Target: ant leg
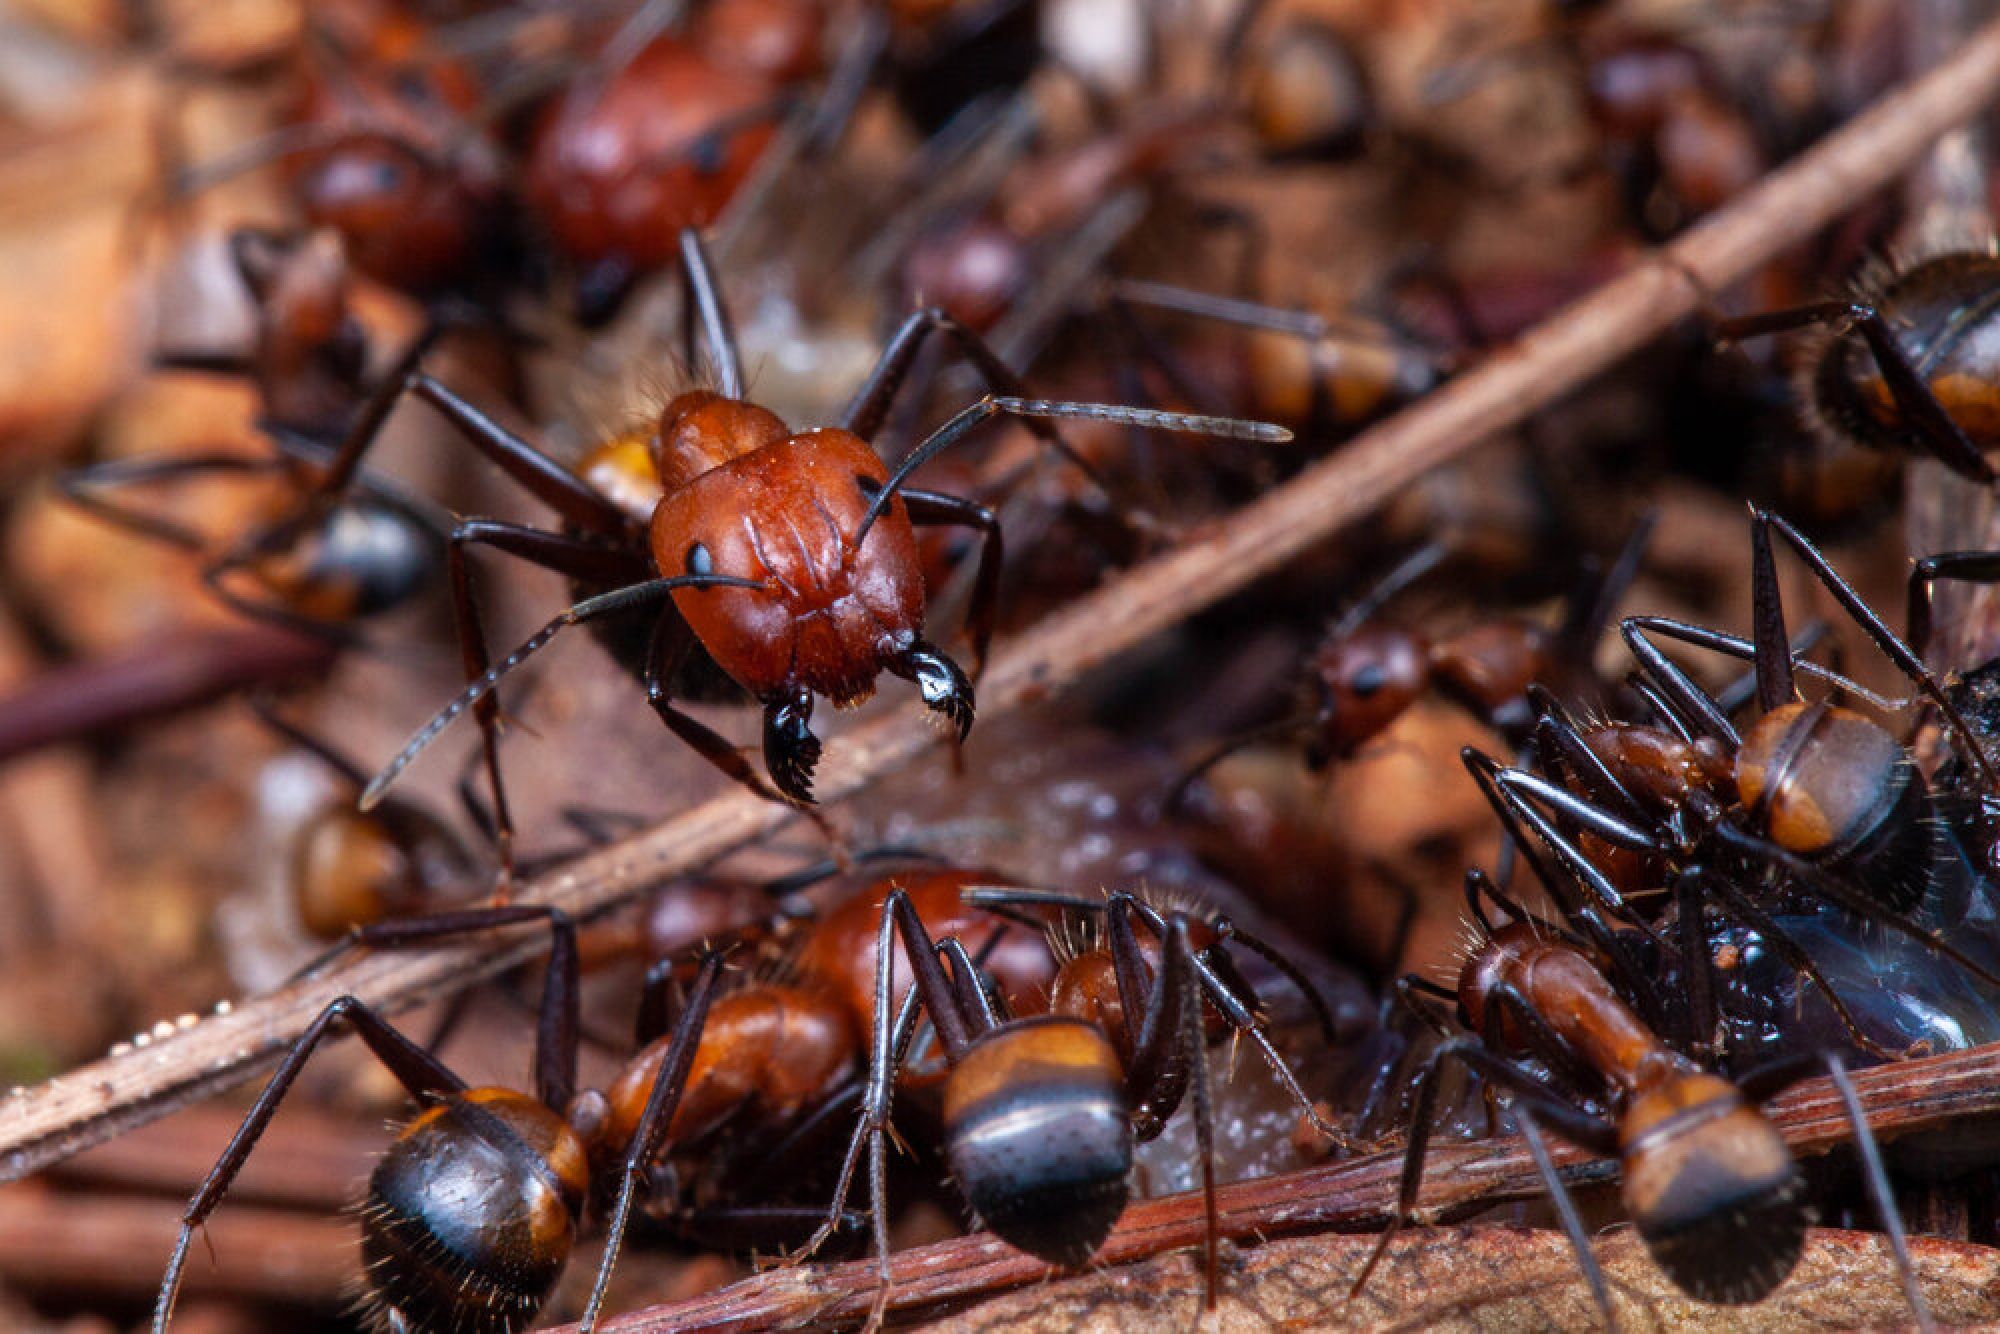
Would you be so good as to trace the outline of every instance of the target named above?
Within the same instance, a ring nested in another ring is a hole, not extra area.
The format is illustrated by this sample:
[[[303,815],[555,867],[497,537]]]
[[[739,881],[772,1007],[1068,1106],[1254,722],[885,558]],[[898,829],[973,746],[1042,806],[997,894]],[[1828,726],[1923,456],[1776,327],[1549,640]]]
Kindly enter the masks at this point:
[[[1617,1127],[1567,1104],[1554,1091],[1514,1063],[1490,1053],[1478,1039],[1468,1035],[1449,1040],[1434,1050],[1419,1081],[1410,1121],[1396,1209],[1350,1289],[1350,1299],[1358,1297],[1401,1227],[1417,1222],[1423,1169],[1434,1121],[1440,1079],[1446,1061],[1456,1059],[1474,1073],[1500,1085],[1516,1095],[1517,1113],[1522,1102],[1533,1104],[1533,1112],[1552,1124],[1563,1137],[1594,1153],[1615,1157],[1618,1151]],[[1544,1179],[1553,1192],[1561,1190],[1559,1175],[1545,1170]]]
[[[1096,420],[1176,432],[1267,443],[1283,443],[1292,439],[1292,433],[1284,427],[1254,421],[1108,404],[1025,398],[991,394],[961,410],[906,454],[874,498],[849,542],[858,550],[870,528],[912,473],[935,456],[965,440],[979,426],[999,415],[1017,416],[1030,422],[1058,420]],[[1079,457],[1069,456],[1103,489],[1094,472]]]
[[[1717,341],[1730,342],[1817,325],[1845,325],[1862,336],[1882,374],[1884,385],[1915,436],[1940,463],[1971,481],[1988,486],[2000,480],[2000,475],[1944,408],[1898,340],[1893,328],[1872,305],[1858,301],[1834,300],[1720,321],[1716,329]]]
[[[216,453],[170,457],[107,460],[54,474],[52,487],[63,500],[81,510],[118,527],[189,551],[200,551],[209,544],[199,532],[178,522],[110,501],[104,493],[121,488],[213,474],[257,475],[287,470],[290,466],[285,460],[248,458],[238,455]]]
[[[1826,622],[1818,620],[1809,623],[1788,643],[1794,671],[1810,676],[1835,689],[1853,694],[1888,712],[1906,708],[1910,700],[1889,697],[1867,687],[1834,668],[1803,659],[1802,655],[1816,647],[1831,631]],[[1757,645],[1750,639],[1664,617],[1644,615],[1625,618],[1635,629],[1756,664]],[[1753,671],[1748,691],[1734,683],[1709,697],[1723,715],[1730,715],[1755,695],[1756,679]]]
[[[1753,665],[1760,711],[1770,713],[1798,699],[1789,642],[1768,527],[1753,520],[1752,541],[1753,611]]]
[[[150,359],[152,368],[157,371],[184,372],[233,378],[246,378],[254,373],[254,362],[243,353],[190,349],[155,350]]]
[[[217,1207],[317,1045],[339,1022],[346,1021],[381,1063],[416,1100],[431,1101],[462,1091],[466,1085],[455,1075],[354,996],[344,995],[334,998],[299,1035],[182,1214],[182,1227],[161,1283],[153,1315],[153,1334],[166,1334],[193,1236]]]
[[[1928,655],[1933,633],[1933,585],[1946,580],[1987,585],[2000,583],[2000,551],[1971,550],[1934,553],[1914,562],[1908,577],[1906,643],[1919,655]]]
[[[1968,760],[1977,768],[1988,790],[2000,789],[2000,779],[1977,733],[1914,651],[1869,607],[1859,593],[1838,574],[1816,547],[1788,522],[1764,509],[1752,510],[1754,528],[1774,532],[1782,537],[1839,605],[1901,673],[1923,693],[1939,711],[1941,718],[1967,753]]]
[[[957,525],[978,531],[980,547],[973,591],[967,612],[966,628],[974,649],[974,666],[971,675],[975,680],[983,670],[994,626],[999,580],[1003,559],[1003,536],[996,517],[989,507],[958,497],[909,488],[901,492],[912,523],[930,525]]]
[[[246,702],[253,715],[267,728],[287,743],[307,752],[328,768],[357,795],[366,784],[368,776],[352,758],[341,752],[328,741],[282,715],[266,692],[256,691],[249,696]]]
[[[519,645],[508,656],[467,687],[412,736],[401,752],[373,778],[357,803],[364,812],[379,803],[398,776],[448,725],[490,692],[510,673],[553,640],[562,629],[634,610],[665,600],[676,588],[709,587],[758,587],[750,581],[719,575],[688,575],[647,580],[582,600],[557,616]]]
[[[1719,706],[1688,674],[1670,659],[1646,636],[1647,632],[1667,633],[1667,624],[1654,617],[1627,617],[1620,622],[1620,634],[1638,664],[1641,676],[1658,690],[1670,707],[1672,715],[1721,742],[1733,752],[1740,746],[1740,737]]]
[[[1863,1175],[1884,1234],[1888,1236],[1906,1298],[1921,1332],[1935,1334],[1935,1320],[1922,1293],[1908,1249],[1907,1237],[1877,1142],[1840,1056],[1829,1052],[1823,1057],[1827,1072],[1854,1132],[1854,1143],[1863,1168]]]
[[[1209,1311],[1216,1309],[1219,1283],[1219,1248],[1220,1226],[1214,1163],[1214,1115],[1207,1050],[1200,1006],[1183,1006],[1180,1038],[1185,1060],[1191,1071],[1197,1150],[1200,1159],[1204,1213],[1204,1253],[1205,1305]],[[1186,933],[1186,919],[1176,916],[1177,931],[1169,937],[1169,948],[1179,948],[1193,957]]]
[[[1516,1120],[1539,1173],[1547,1185],[1562,1227],[1577,1257],[1595,1301],[1605,1319],[1607,1329],[1616,1330],[1616,1315],[1606,1279],[1591,1247],[1589,1237],[1568,1191],[1563,1187],[1533,1114],[1526,1105],[1514,1106]]]
[[[891,673],[915,683],[925,706],[945,720],[954,730],[957,741],[962,744],[968,736],[974,721],[976,702],[973,684],[951,658],[926,641],[918,640],[900,655],[884,664]],[[812,740],[812,760],[817,760],[818,742]],[[809,764],[806,777],[811,778]]]
[[[621,1165],[616,1200],[607,1225],[606,1240],[592,1290],[578,1327],[585,1334],[595,1330],[609,1281],[628,1227],[632,1207],[647,1164],[656,1156],[664,1141],[685,1086],[721,971],[722,955],[711,952],[704,954],[701,968],[653,1082],[643,1111]]]
[[[1416,974],[1405,974],[1393,983],[1392,988],[1396,999],[1408,1011],[1442,1037],[1450,1038],[1457,1030],[1451,1018],[1440,1014],[1436,1005],[1441,1001],[1456,1006],[1457,993]]]
[[[690,337],[697,311],[722,396],[731,399],[742,399],[744,391],[740,360],[735,334],[706,250],[698,230],[683,227],[679,240],[685,284],[685,298],[696,310],[683,312],[683,320]],[[689,366],[695,365],[690,349]]]

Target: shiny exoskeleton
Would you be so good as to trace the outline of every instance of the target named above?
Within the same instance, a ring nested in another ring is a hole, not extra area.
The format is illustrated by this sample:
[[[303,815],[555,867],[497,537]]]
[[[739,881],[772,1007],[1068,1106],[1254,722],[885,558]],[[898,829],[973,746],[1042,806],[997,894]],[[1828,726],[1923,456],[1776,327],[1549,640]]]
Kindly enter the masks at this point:
[[[1502,897],[1514,919],[1494,927],[1478,901],[1485,879],[1474,872],[1467,885],[1478,934],[1452,991],[1406,977],[1404,999],[1435,1023],[1424,998],[1451,999],[1463,1029],[1434,1050],[1415,1101],[1395,1223],[1383,1236],[1354,1287],[1359,1292],[1399,1226],[1414,1220],[1441,1070],[1455,1060],[1513,1095],[1513,1115],[1524,1131],[1601,1308],[1612,1318],[1609,1290],[1590,1252],[1589,1242],[1539,1139],[1543,1124],[1587,1150],[1618,1158],[1623,1172],[1622,1201],[1654,1260],[1681,1290],[1702,1301],[1738,1305],[1759,1301],[1786,1279],[1801,1254],[1808,1217],[1803,1177],[1783,1140],[1746,1090],[1701,1068],[1650,1030],[1577,941],[1557,926],[1531,918]],[[1906,1274],[1909,1266],[1887,1186],[1876,1162],[1870,1183]],[[1867,1136],[1866,1123],[1837,1062],[1831,1069],[1858,1135]],[[1553,1077],[1523,1059],[1540,1061]]]
[[[600,1274],[598,1297],[625,1229],[638,1179],[674,1109],[673,1079],[684,1072],[693,1051],[685,1040],[663,1063],[645,1113],[628,1127],[629,1142],[611,1140],[609,1107],[602,1093],[576,1090],[577,957],[574,927],[555,910],[523,905],[378,924],[353,936],[358,944],[408,944],[536,921],[549,923],[554,938],[543,998],[532,1094],[498,1086],[472,1087],[351,995],[337,998],[302,1032],[190,1204],[154,1310],[155,1334],[168,1328],[191,1240],[220,1201],[318,1043],[345,1025],[422,1105],[377,1162],[359,1211],[368,1307],[388,1326],[411,1329],[471,1329],[509,1334],[531,1325],[568,1260],[591,1191],[595,1156],[612,1158],[620,1189]],[[698,1025],[716,988],[722,960],[710,955],[689,993],[684,1021]]]
[[[1212,1303],[1216,1284],[1216,1225],[1205,1013],[1256,1044],[1308,1120],[1338,1145],[1352,1142],[1318,1114],[1271,1045],[1248,988],[1229,961],[1222,942],[1234,938],[1280,966],[1314,1005],[1329,1042],[1335,1041],[1332,1017],[1309,983],[1262,942],[1177,909],[1164,913],[1123,892],[1098,901],[1045,891],[993,888],[969,892],[970,902],[993,908],[1053,908],[1103,920],[1103,941],[1074,952],[1055,977],[1049,1014],[1016,1018],[958,938],[935,939],[905,893],[890,893],[880,911],[869,1084],[835,1197],[835,1209],[843,1208],[864,1148],[870,1153],[871,1204],[881,1281],[877,1310],[888,1298],[884,1162],[890,1103],[908,1031],[920,1012],[930,1018],[945,1056],[942,1123],[953,1179],[978,1216],[1008,1242],[1055,1265],[1076,1267],[1093,1255],[1124,1208],[1135,1142],[1156,1137],[1183,1100],[1192,1096],[1209,1213],[1208,1292]],[[900,1006],[892,997],[891,962],[898,934],[916,984]]]
[[[459,628],[471,686],[429,723],[371,784],[363,800],[370,804],[450,720],[473,708],[486,735],[489,773],[499,794],[492,691],[503,676],[569,625],[607,621],[624,660],[646,680],[650,704],[667,725],[731,778],[768,797],[774,794],[731,744],[674,706],[675,694],[721,683],[762,703],[766,765],[779,798],[808,805],[821,744],[809,726],[818,696],[847,707],[868,698],[883,671],[914,681],[925,704],[964,737],[974,720],[971,677],[922,637],[925,597],[912,523],[956,524],[978,530],[983,541],[968,622],[976,653],[984,657],[999,572],[1000,528],[985,507],[905,486],[911,472],[997,415],[1024,416],[1058,443],[1048,419],[1082,417],[1257,439],[1283,438],[1282,430],[1231,420],[1017,397],[1018,384],[973,334],[935,310],[907,320],[839,426],[796,432],[766,409],[744,399],[733,336],[697,236],[681,236],[686,274],[717,365],[721,388],[677,394],[649,435],[618,436],[587,455],[577,471],[562,467],[421,372],[385,389],[343,446],[339,466],[353,467],[404,388],[438,408],[467,440],[563,517],[562,534],[475,519],[462,523],[452,539]],[[474,543],[489,545],[569,576],[588,596],[490,669],[462,555]],[[934,329],[950,334],[1004,395],[990,395],[962,410],[912,451],[892,474],[869,445],[923,340]],[[504,845],[510,826],[503,798],[495,802]],[[654,610],[649,633],[629,614]]]
[[[1718,336],[1732,340],[1808,327],[1818,330],[1798,360],[1797,395],[1809,425],[1828,439],[1878,450],[1927,455],[1973,481],[1991,485],[1999,476],[1988,457],[2000,443],[2000,259],[1986,251],[1947,253],[1864,277],[1847,298],[1723,321]]]

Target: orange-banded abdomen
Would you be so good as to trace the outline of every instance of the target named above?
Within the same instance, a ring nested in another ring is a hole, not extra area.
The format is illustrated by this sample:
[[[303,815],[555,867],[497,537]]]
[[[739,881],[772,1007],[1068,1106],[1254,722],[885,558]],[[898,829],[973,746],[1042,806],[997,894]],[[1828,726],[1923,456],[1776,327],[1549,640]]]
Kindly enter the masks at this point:
[[[851,540],[887,472],[874,450],[853,434],[831,429],[794,436],[714,468],[664,496],[653,516],[650,541],[660,574],[712,573],[757,581],[761,588],[678,589],[675,604],[715,662],[744,688],[763,700],[803,686],[842,705],[866,699],[886,661],[910,649],[921,631],[926,602],[913,530],[901,500],[891,501],[858,550]]]
[[[362,1250],[372,1302],[413,1329],[484,1331],[509,1334],[532,1323],[567,1260],[588,1185],[587,1150],[578,1135],[556,1114],[526,1095],[495,1087],[464,1091],[421,1113],[406,1126],[373,1170],[363,1209]]]
[[[1760,1300],[1788,1276],[1801,1253],[1807,1221],[1802,1179],[1791,1153],[1771,1123],[1727,1081],[1708,1074],[1686,1072],[1633,1096],[1620,1123],[1624,1203],[1654,1260],[1680,1288],[1703,1301],[1740,1305]]]
[[[1125,1205],[1133,1149],[1122,1067],[1107,1037],[1091,1023],[1051,1016],[1012,1023],[984,1034],[966,1049],[945,1083],[942,1114],[949,1165],[968,1202],[987,1225],[1010,1244],[1057,1266],[1079,1267],[1096,1251]]]
[[[1929,818],[1928,788],[1905,747],[1876,722],[1850,709],[1793,702],[1764,715],[1744,738],[1735,764],[1739,800],[1760,815],[1771,839],[1796,855],[1868,872],[1867,881],[1886,905],[1899,912],[1913,908],[1924,891],[1935,836]]]
[[[2000,448],[2000,317],[2000,258],[1980,251],[1939,255],[1895,275],[1879,289],[1860,292],[1894,328],[1900,346],[1940,405],[1974,446],[1987,453]],[[1914,433],[1859,332],[1848,331],[1828,339],[1810,369],[1810,397],[1818,423],[1855,443],[1896,452],[1908,452]]]
[[[836,997],[815,989],[763,982],[718,998],[710,1009],[665,1141],[669,1146],[687,1142],[713,1130],[746,1105],[754,1104],[758,1114],[782,1121],[823,1101],[852,1073],[860,1040],[852,1021]],[[672,1038],[663,1035],[633,1059],[606,1092],[612,1111],[605,1142],[621,1151],[633,1136]]]

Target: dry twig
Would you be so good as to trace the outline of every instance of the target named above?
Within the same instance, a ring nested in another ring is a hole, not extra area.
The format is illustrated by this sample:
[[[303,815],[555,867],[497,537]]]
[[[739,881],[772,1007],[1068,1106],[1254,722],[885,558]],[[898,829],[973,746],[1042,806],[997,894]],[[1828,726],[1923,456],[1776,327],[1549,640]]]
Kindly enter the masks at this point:
[[[775,1269],[694,1299],[627,1315],[604,1326],[608,1334],[659,1334],[663,1331],[712,1331],[857,1323],[867,1315],[877,1288],[873,1260],[833,1265],[802,1265]],[[1221,1232],[1235,1241],[1315,1232],[1375,1232],[1390,1222],[1402,1154],[1392,1151],[1322,1167],[1223,1187],[1219,1194]],[[1885,1142],[1943,1129],[1961,1134],[1974,1118],[2000,1116],[2000,1045],[1858,1071],[1853,1077],[1875,1135]],[[893,1259],[892,1313],[909,1317],[1048,1278],[1059,1272],[984,1233],[899,1252]],[[1504,1202],[1539,1197],[1545,1190],[1523,1141],[1511,1138],[1431,1148],[1421,1207],[1431,1221],[1453,1221]],[[1132,1204],[1092,1263],[1114,1265],[1201,1243],[1204,1225],[1203,1198],[1196,1192]],[[1803,1157],[1825,1153],[1850,1138],[1851,1129],[1828,1080],[1803,1082],[1768,1108],[1794,1151]],[[1558,1147],[1554,1155],[1570,1188],[1615,1181],[1617,1163]]]
[[[1939,134],[1976,113],[2000,88],[2000,23],[1970,39],[1948,63],[1882,101],[1671,245],[1325,461],[1178,547],[1083,597],[1006,645],[980,687],[984,727],[1063,688],[1081,674],[1277,567],[1389,498],[1398,488],[1549,404],[1700,307],[1706,291],[1722,288],[1816,230],[1899,173]],[[247,1003],[139,1050],[123,1053],[11,1096],[0,1119],[0,1180],[11,1179],[246,1078],[276,1058],[338,989],[394,1010],[466,985],[527,957],[536,943],[530,931],[509,942],[368,957],[338,975]],[[586,916],[768,832],[790,817],[782,809],[747,795],[730,793],[676,816],[536,882],[526,894]],[[937,743],[937,735],[905,718],[891,716],[838,737],[817,784],[826,801],[844,798]]]

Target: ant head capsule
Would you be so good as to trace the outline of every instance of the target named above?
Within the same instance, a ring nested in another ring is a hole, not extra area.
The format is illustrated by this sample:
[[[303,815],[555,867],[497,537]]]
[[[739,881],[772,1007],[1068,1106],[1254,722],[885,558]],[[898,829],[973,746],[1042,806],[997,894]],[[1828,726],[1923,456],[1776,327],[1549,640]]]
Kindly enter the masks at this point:
[[[715,574],[757,581],[762,587],[679,589],[673,594],[677,607],[716,663],[746,690],[765,700],[805,687],[843,707],[867,699],[881,670],[916,646],[924,614],[924,592],[914,533],[901,499],[892,500],[857,551],[852,538],[888,475],[878,456],[856,435],[832,428],[783,439],[705,472],[665,496],[652,517],[652,555],[662,575]]]
[[[1836,860],[1852,869],[1868,867],[1886,905],[1899,912],[1909,911],[1923,892],[1934,835],[1928,820],[1928,789],[1904,745],[1871,718],[1843,708],[1793,702],[1763,716],[1744,738],[1736,764],[1738,794],[1745,807],[1761,811],[1772,840],[1793,853],[1820,861]]]
[[[985,1223],[1010,1244],[1059,1267],[1079,1267],[1094,1253],[1125,1206],[1133,1149],[1121,1064],[1107,1037],[1089,1022],[1049,1016],[1007,1025],[976,1041],[953,1068],[944,1088],[943,1116],[950,1167],[969,1203]]]
[[[1318,694],[1318,716],[1309,758],[1316,767],[1346,755],[1378,735],[1421,696],[1430,678],[1427,642],[1414,632],[1387,628],[1364,628],[1316,650],[1310,668]]]
[[[1620,1128],[1625,1203],[1652,1257],[1679,1287],[1702,1301],[1743,1305],[1761,1299],[1788,1276],[1802,1251],[1807,1220],[1802,1180],[1791,1154],[1776,1130],[1726,1080],[1692,1072],[1635,1095]]]
[[[373,1301],[382,1314],[413,1328],[518,1331],[532,1322],[567,1260],[588,1185],[587,1147],[561,1116],[524,1094],[482,1087],[457,1094],[411,1120],[375,1168],[363,1208],[363,1256]]]

